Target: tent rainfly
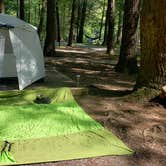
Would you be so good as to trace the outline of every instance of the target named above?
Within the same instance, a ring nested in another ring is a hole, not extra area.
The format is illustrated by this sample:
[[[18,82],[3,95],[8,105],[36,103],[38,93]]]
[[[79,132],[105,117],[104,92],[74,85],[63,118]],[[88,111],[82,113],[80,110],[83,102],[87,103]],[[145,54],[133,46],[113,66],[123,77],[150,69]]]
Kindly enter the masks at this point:
[[[19,88],[21,90],[23,89],[34,82],[44,77],[45,77],[44,60],[44,59],[40,42],[37,32],[36,27],[33,26],[13,16],[11,16],[4,14],[0,14],[0,78],[5,78],[16,77],[18,78]]]

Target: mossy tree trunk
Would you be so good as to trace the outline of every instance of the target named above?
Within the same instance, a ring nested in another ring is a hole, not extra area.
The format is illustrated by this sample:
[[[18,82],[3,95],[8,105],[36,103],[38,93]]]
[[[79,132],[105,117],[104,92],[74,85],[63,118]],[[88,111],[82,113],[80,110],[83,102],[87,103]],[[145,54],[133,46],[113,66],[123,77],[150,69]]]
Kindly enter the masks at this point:
[[[139,73],[136,85],[137,88],[144,87],[159,89],[160,88],[164,85],[166,85],[166,1],[164,0],[155,0],[147,1],[149,0],[144,0],[142,5],[143,9],[142,9],[140,25],[141,27],[141,64]]]
[[[136,73],[137,71],[137,61],[136,52],[137,34],[137,29],[138,25],[140,4],[140,0],[125,0],[124,14],[123,23],[122,41],[120,51],[120,55],[118,63],[116,66],[116,71],[119,72],[127,72],[130,74]]]

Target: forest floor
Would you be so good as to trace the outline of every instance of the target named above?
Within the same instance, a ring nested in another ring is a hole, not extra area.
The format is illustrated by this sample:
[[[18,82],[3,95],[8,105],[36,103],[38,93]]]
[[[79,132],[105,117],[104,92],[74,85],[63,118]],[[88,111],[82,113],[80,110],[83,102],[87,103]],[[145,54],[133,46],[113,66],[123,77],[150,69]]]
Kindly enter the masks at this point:
[[[81,96],[76,98],[79,104],[86,110],[88,114],[119,137],[131,148],[136,152],[133,156],[109,156],[86,159],[66,161],[46,164],[36,164],[39,166],[45,165],[52,166],[166,166],[166,109],[161,105],[148,102],[145,100],[141,100],[136,97],[132,98],[131,95],[134,84],[135,84],[136,76],[130,76],[123,74],[119,74],[114,71],[114,67],[117,62],[117,56],[112,56],[110,57],[104,54],[104,51],[100,50],[95,51],[87,48],[76,48],[70,49],[64,48],[62,49],[57,49],[57,55],[53,59],[52,57],[46,58],[46,65],[48,69],[52,67],[71,78],[74,81],[76,81],[76,76],[80,74],[80,86],[87,87],[89,88],[89,95]]]

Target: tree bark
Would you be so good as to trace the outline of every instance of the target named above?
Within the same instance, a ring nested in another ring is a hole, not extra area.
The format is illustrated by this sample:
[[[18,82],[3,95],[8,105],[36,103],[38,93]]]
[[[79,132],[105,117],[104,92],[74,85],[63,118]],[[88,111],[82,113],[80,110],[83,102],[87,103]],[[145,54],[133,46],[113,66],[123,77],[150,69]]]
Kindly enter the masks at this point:
[[[83,43],[84,28],[85,21],[86,17],[87,3],[87,0],[84,0],[83,3],[82,11],[80,23],[79,31],[78,38],[77,42],[79,43]]]
[[[19,17],[19,0],[16,0],[17,6],[17,17]]]
[[[29,0],[29,5],[28,16],[28,20],[27,20],[30,24],[31,22],[31,0]]]
[[[20,19],[25,20],[25,16],[24,5],[24,0],[20,0],[20,6],[19,11],[20,9],[19,15],[20,13]]]
[[[140,0],[125,0],[124,14],[123,23],[122,41],[120,51],[120,55],[118,63],[116,66],[116,71],[119,72],[127,72],[130,74],[136,73],[138,69],[137,66],[136,48],[137,38],[137,30],[139,18]]]
[[[5,13],[5,4],[4,0],[0,0],[0,13]]]
[[[35,22],[33,23],[37,23],[38,21],[38,8],[39,7],[35,6],[35,12],[34,10],[35,14],[35,19],[34,17]]]
[[[115,4],[115,0],[108,0],[108,29],[107,44],[107,54],[110,54],[113,49],[114,51],[114,16]]]
[[[105,46],[106,46],[107,42],[108,26],[108,13],[109,15],[108,11],[109,13],[108,6],[107,4],[106,16],[105,23],[104,36],[103,42],[102,45]]]
[[[103,27],[103,24],[105,12],[105,7],[106,3],[105,0],[104,0],[103,4],[103,8],[102,13],[100,27],[99,36],[99,40],[101,40]]]
[[[119,14],[118,27],[117,36],[117,40],[116,42],[119,46],[121,43],[122,37],[123,23],[123,12],[120,8],[119,10]]]
[[[165,85],[166,85],[166,5],[165,0],[151,0],[150,2],[146,0],[144,0],[142,6],[141,19],[140,23],[141,33],[141,62],[139,74],[137,80],[136,87],[138,88],[145,87],[158,89]]]
[[[58,2],[60,1],[57,0],[56,7],[56,13],[57,27],[57,40],[59,43],[59,47],[60,45],[61,36],[60,33],[60,24],[59,11],[59,3]]]
[[[46,32],[46,36],[44,50],[44,55],[47,56],[54,56],[55,54],[55,47],[56,31],[56,10],[55,12],[56,5],[56,1],[54,0],[48,0],[47,3],[47,19]]]
[[[46,13],[46,4],[47,0],[42,0],[42,6],[40,14],[40,20],[38,28],[38,33],[40,38],[41,36],[41,34],[43,30],[44,17]]]
[[[81,5],[81,0],[78,0],[77,9],[77,23],[76,21],[77,27],[77,36],[76,40],[78,41],[79,31],[80,26],[81,12],[82,8]]]
[[[72,46],[73,41],[73,37],[74,25],[76,10],[75,11],[76,7],[76,0],[73,0],[72,5],[72,11],[71,16],[70,29],[69,35],[68,46]]]

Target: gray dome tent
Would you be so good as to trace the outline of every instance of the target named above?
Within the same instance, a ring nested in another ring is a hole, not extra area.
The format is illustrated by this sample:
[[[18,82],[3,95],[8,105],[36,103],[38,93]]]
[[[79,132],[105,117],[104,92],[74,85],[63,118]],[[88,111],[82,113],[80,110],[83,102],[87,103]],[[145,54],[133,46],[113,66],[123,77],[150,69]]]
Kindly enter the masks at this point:
[[[34,82],[44,77],[45,75],[44,63],[44,59],[42,49],[41,47],[39,38],[35,27],[13,16],[11,16],[4,14],[0,14],[0,78],[5,78],[16,77],[18,78],[19,88],[21,90],[23,89]]]

